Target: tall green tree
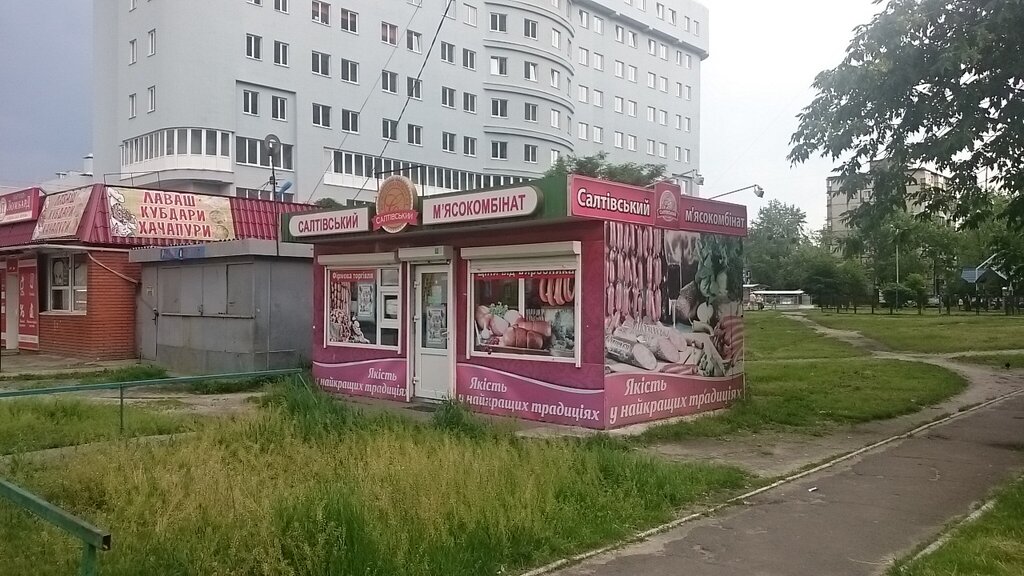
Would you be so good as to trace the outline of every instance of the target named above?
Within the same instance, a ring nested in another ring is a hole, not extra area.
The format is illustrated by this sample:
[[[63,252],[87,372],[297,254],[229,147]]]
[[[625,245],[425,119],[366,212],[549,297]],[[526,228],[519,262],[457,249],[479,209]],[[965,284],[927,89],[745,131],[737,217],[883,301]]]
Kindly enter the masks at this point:
[[[666,166],[662,164],[612,163],[607,161],[607,152],[598,152],[597,154],[586,156],[578,156],[572,155],[562,156],[546,171],[545,176],[564,176],[570,173],[599,178],[636,186],[648,186],[666,177]]]
[[[806,213],[795,205],[786,204],[774,198],[760,209],[756,218],[751,224],[744,247],[744,256],[751,281],[780,289],[795,286],[788,285],[781,272],[784,262],[789,259],[806,240],[804,229],[806,221]]]

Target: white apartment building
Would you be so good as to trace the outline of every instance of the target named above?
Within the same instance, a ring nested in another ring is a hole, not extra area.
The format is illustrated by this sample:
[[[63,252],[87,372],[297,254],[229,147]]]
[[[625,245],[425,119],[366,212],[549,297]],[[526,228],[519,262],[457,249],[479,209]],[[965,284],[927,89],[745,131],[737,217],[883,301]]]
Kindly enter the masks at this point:
[[[397,171],[416,180],[426,194],[488,186],[539,176],[561,155],[607,152],[612,162],[665,163],[670,174],[695,175],[699,166],[700,65],[708,55],[708,10],[691,0],[106,0],[94,2],[96,83],[94,129],[95,173],[106,182],[270,198],[271,161],[263,142],[269,133],[281,140],[273,159],[278,181],[292,183],[283,198],[303,201],[321,198],[373,200],[377,176]]]
[[[826,229],[833,234],[833,238],[843,238],[849,235],[851,228],[845,220],[845,215],[855,210],[863,203],[870,200],[873,191],[869,188],[861,190],[851,197],[844,193],[840,192],[842,181],[836,177],[828,177],[827,182],[827,202]],[[925,168],[918,168],[909,173],[912,180],[907,186],[907,196],[917,193],[923,188],[946,188],[946,179],[943,175]],[[918,203],[907,202],[907,212],[912,215],[917,215],[923,211],[924,207]]]

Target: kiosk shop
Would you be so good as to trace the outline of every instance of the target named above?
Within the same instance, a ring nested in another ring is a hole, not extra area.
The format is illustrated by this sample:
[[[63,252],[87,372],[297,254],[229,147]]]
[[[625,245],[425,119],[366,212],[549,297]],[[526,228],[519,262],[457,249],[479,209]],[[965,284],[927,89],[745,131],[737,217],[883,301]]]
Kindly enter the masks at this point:
[[[375,206],[282,216],[283,240],[314,244],[313,372],[317,383],[327,391],[401,401],[455,398],[480,412],[603,430],[723,408],[743,395],[742,240],[747,231],[746,207],[681,195],[678,186],[661,182],[649,190],[571,174],[498,188],[418,198],[416,184],[397,175],[382,181]]]

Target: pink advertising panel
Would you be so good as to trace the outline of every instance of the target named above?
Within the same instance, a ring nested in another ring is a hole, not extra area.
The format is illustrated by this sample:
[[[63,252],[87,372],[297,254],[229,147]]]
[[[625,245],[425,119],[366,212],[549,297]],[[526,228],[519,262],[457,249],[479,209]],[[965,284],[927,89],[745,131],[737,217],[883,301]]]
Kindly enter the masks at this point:
[[[566,425],[600,429],[605,427],[604,390],[571,388],[478,365],[459,363],[456,369],[456,389],[457,399],[476,411],[497,415],[549,422]]]
[[[743,375],[737,375],[727,378],[712,378],[693,376],[685,376],[663,373],[636,372],[611,374],[606,377],[606,398],[607,428],[616,428],[656,420],[690,415],[725,408],[743,395]]]
[[[746,206],[687,196],[680,196],[678,229],[692,231],[713,233],[734,236],[747,236],[747,217]]]
[[[341,363],[314,362],[312,371],[315,382],[324,390],[329,392],[371,397],[390,400],[406,401],[408,397],[407,361],[403,359],[380,359]]]
[[[655,206],[652,192],[645,189],[583,176],[572,175],[569,184],[569,215],[588,218],[650,225],[654,223]]]

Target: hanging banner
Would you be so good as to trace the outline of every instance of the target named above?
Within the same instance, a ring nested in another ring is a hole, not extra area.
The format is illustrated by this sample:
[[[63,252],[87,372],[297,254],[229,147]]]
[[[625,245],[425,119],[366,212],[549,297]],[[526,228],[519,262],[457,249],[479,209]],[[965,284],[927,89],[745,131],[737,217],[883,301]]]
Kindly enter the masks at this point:
[[[64,238],[76,236],[84,213],[92,192],[92,187],[78,189],[47,196],[32,236],[33,240]]]
[[[37,260],[33,258],[19,261],[19,332],[18,336],[19,348],[27,350],[39,350],[38,300],[38,275]]]
[[[183,240],[188,241],[211,241],[230,240],[236,238],[229,197],[221,197],[174,192],[108,187],[107,194],[110,232],[112,236]]]

